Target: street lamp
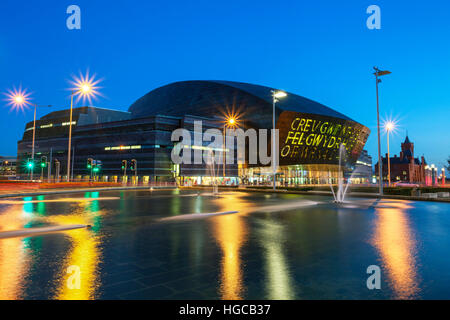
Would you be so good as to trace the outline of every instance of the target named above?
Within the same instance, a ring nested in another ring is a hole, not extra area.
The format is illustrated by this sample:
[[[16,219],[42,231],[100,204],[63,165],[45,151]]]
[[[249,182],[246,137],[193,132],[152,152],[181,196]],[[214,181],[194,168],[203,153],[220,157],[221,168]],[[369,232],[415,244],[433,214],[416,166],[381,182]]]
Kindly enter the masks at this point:
[[[27,166],[30,170],[30,179],[33,180],[34,166],[35,143],[36,125],[36,109],[39,107],[51,107],[51,105],[44,105],[32,104],[29,102],[29,98],[30,94],[28,94],[20,89],[19,90],[9,91],[8,95],[10,103],[14,109],[19,109],[23,110],[27,105],[33,105],[34,109],[33,127],[32,146],[32,154],[31,163],[27,163]]]
[[[51,107],[51,105],[40,105],[34,104],[34,113],[33,128],[32,147],[32,159],[34,165],[34,162],[35,144],[36,120],[36,111],[37,107]],[[33,164],[33,167],[31,169],[31,180],[33,180],[33,176],[34,166]]]
[[[222,151],[223,157],[223,177],[224,179],[226,175],[225,171],[226,165],[225,161],[226,155],[226,128],[232,127],[233,128],[237,126],[237,119],[233,116],[228,116],[224,123],[223,130],[223,153]]]
[[[380,70],[376,67],[373,67],[374,71],[375,70],[374,74],[376,78],[376,88],[377,110],[377,124],[378,146],[378,157],[379,189],[379,195],[382,196],[383,194],[383,178],[382,169],[381,152],[380,131],[380,125],[379,106],[379,102],[378,85],[381,81],[380,77],[386,75],[391,74],[391,72],[386,70],[384,71]]]
[[[271,90],[273,101],[273,122],[272,143],[272,154],[273,174],[273,189],[275,192],[276,188],[276,167],[275,148],[275,108],[276,104],[279,100],[278,99],[286,97],[287,95],[285,92],[276,90]]]
[[[74,80],[70,82],[75,86],[71,90],[71,103],[70,108],[69,131],[68,148],[67,171],[67,177],[66,181],[70,183],[70,173],[71,151],[72,124],[73,99],[74,95],[78,95],[77,101],[81,98],[90,102],[92,101],[91,99],[95,97],[98,93],[96,89],[100,88],[96,86],[101,80],[94,80],[95,76],[89,77],[89,72],[84,76],[82,75],[78,78],[74,78]]]
[[[17,89],[15,88],[12,90],[8,90],[8,92],[4,94],[7,96],[8,103],[11,107],[11,110],[19,110],[24,111],[25,107],[26,109],[30,103],[29,101],[31,93],[27,93],[27,90],[22,90],[22,88]]]
[[[385,121],[384,127],[387,134],[387,150],[388,172],[388,185],[390,188],[391,184],[390,165],[390,163],[389,138],[391,132],[395,130],[395,123],[392,121],[387,121],[386,123]]]

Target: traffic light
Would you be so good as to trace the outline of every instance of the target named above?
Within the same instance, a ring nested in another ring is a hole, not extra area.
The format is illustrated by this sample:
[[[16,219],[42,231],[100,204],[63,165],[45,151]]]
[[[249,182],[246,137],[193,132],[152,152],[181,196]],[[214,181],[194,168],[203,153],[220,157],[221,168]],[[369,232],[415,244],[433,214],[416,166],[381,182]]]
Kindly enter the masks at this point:
[[[99,170],[99,167],[95,166],[93,169],[94,174],[95,173],[99,172],[100,168]]]
[[[136,171],[137,167],[137,161],[136,159],[132,159],[130,164],[130,168],[132,171]]]
[[[127,168],[127,160],[122,160],[122,164],[121,169],[124,170]]]
[[[88,158],[87,161],[87,169],[92,169],[93,165],[93,160],[92,158]]]
[[[26,168],[32,169],[34,167],[34,163],[33,159],[29,158],[28,158],[26,166],[28,167]]]
[[[43,168],[47,167],[47,157],[43,156],[42,158],[41,156],[41,161],[40,165],[42,169]]]

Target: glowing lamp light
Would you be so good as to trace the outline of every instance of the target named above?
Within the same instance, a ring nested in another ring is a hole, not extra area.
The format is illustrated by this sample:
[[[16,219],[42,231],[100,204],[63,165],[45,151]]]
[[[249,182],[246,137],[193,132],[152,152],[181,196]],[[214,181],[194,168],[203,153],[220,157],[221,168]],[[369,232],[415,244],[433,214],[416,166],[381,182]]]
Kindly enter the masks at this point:
[[[390,119],[383,122],[383,127],[386,132],[391,133],[395,133],[397,131],[398,127],[397,122],[394,120],[393,120]]]
[[[390,132],[393,130],[394,130],[395,126],[395,125],[392,121],[388,121],[385,125],[386,130]]]
[[[87,84],[83,84],[80,90],[84,93],[87,94],[91,91],[91,87]]]
[[[19,95],[15,97],[14,98],[15,102],[18,104],[23,104],[25,100],[23,96]]]
[[[11,107],[11,110],[19,110],[23,111],[30,103],[29,101],[30,93],[27,93],[27,91],[20,88],[18,89],[8,90],[8,92],[4,94],[7,96],[8,105],[12,106]]]
[[[223,123],[224,128],[234,128],[238,126],[239,126],[239,115],[238,115],[234,113],[227,113],[229,114],[224,114],[224,118]]]
[[[83,102],[87,100],[91,105],[93,99],[100,95],[99,91],[97,90],[101,88],[97,85],[102,81],[95,79],[95,75],[90,76],[88,71],[85,75],[81,74],[77,77],[73,76],[73,80],[69,81],[72,86],[70,89],[77,97],[77,102],[82,98]]]
[[[282,98],[287,96],[287,94],[285,92],[281,91],[277,91],[273,93],[274,97],[277,98]]]

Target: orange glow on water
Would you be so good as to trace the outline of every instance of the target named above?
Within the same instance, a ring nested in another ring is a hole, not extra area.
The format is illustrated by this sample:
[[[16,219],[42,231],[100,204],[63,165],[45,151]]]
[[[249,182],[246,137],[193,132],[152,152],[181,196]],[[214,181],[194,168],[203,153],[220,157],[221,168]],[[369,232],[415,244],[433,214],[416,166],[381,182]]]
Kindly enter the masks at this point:
[[[97,290],[100,284],[98,277],[98,265],[101,258],[99,250],[100,238],[94,234],[92,230],[88,229],[77,229],[66,233],[71,243],[70,249],[64,261],[64,268],[60,271],[59,288],[54,299],[63,300],[90,300],[95,299]],[[48,221],[52,223],[61,225],[76,224],[92,224],[92,214],[101,214],[98,211],[89,213],[89,209],[80,210],[78,214],[67,216],[62,215],[49,217]],[[77,266],[81,273],[80,289],[69,288],[68,283],[69,279],[73,274],[66,272],[70,266]],[[83,203],[88,206],[90,203]],[[80,204],[81,208],[84,204]]]
[[[222,299],[229,300],[238,300],[243,299],[244,290],[243,279],[243,265],[240,253],[241,248],[247,239],[247,227],[245,221],[239,213],[217,217],[210,219],[213,225],[212,232],[222,251],[220,283],[219,292]],[[219,206],[219,211],[230,211],[238,208],[241,213],[247,209],[247,203],[241,199],[241,194],[236,194],[216,199]]]
[[[24,288],[24,281],[29,268],[30,258],[24,239],[18,238],[13,238],[9,239],[4,239],[0,240],[0,300],[14,300],[21,299]],[[12,206],[0,215],[0,231],[21,229],[26,221],[21,206]]]
[[[387,270],[390,285],[394,291],[396,299],[411,299],[416,297],[419,292],[416,255],[417,245],[410,228],[409,224],[408,215],[406,211],[410,207],[407,201],[399,201],[391,200],[387,203],[380,202],[381,205],[386,205],[386,208],[378,207],[376,210],[376,220],[375,233],[372,242],[381,255],[383,267]]]
[[[94,299],[99,285],[98,272],[98,267],[101,257],[99,247],[101,238],[95,234],[96,224],[102,213],[99,209],[99,198],[86,197],[82,202],[78,197],[75,202],[76,208],[68,215],[46,216],[45,207],[45,202],[54,202],[50,200],[34,200],[30,197],[22,201],[18,201],[9,206],[0,216],[0,231],[8,231],[24,229],[30,222],[51,225],[88,224],[93,225],[93,229],[80,229],[61,232],[69,241],[69,249],[63,255],[63,266],[59,272],[55,283],[57,287],[54,299],[70,300],[77,299],[81,300]],[[0,300],[23,299],[25,286],[29,284],[27,277],[33,268],[33,260],[34,256],[26,242],[32,237],[24,238],[9,238],[0,240]],[[67,268],[73,265],[78,266],[81,272],[81,285],[79,289],[70,289],[66,282],[71,275],[67,273]]]

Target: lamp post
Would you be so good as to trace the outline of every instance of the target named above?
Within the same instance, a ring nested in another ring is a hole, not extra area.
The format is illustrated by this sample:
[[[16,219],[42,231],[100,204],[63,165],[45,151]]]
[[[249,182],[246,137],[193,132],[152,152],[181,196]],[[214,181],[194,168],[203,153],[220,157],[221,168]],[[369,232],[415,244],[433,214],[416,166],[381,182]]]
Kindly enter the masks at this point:
[[[388,171],[388,185],[390,188],[391,184],[390,163],[390,152],[389,143],[390,135],[391,131],[395,130],[395,126],[394,122],[390,121],[387,121],[384,126],[387,133],[387,149]]]
[[[71,146],[72,125],[72,120],[73,102],[73,96],[75,93],[75,91],[72,91],[71,94],[70,116],[69,121],[69,130],[68,149],[67,168],[67,182],[70,182],[70,174]]]
[[[374,71],[375,70],[374,74],[376,79],[376,89],[377,111],[377,124],[378,146],[378,157],[379,189],[379,195],[382,196],[383,194],[383,176],[382,169],[381,152],[380,131],[380,126],[379,105],[379,100],[378,85],[381,81],[380,77],[386,75],[391,74],[391,72],[386,70],[387,71],[382,71],[377,68],[378,67],[373,67]]]
[[[276,188],[276,167],[275,146],[275,110],[276,104],[279,100],[277,99],[286,97],[287,95],[285,92],[281,91],[271,90],[273,101],[273,115],[272,120],[273,124],[272,141],[272,156],[273,176],[273,189],[275,192]]]
[[[26,94],[26,90],[22,91],[21,89],[17,90],[14,89],[14,91],[9,91],[9,94],[7,94],[9,100],[14,109],[19,109],[23,110],[25,106],[30,105],[29,98],[30,94]],[[31,104],[34,108],[33,128],[32,143],[32,149],[31,162],[27,164],[27,165],[30,170],[30,180],[33,180],[34,168],[35,163],[34,162],[35,147],[36,125],[36,109],[39,107],[51,107],[51,105],[45,105]]]
[[[51,105],[40,105],[34,104],[34,113],[33,128],[32,147],[32,161],[33,165],[31,169],[31,180],[33,180],[34,167],[34,163],[35,145],[35,141],[36,123],[36,111],[37,107],[51,107]]]
[[[235,127],[236,125],[236,120],[234,117],[230,117],[226,119],[226,120],[223,127],[223,177],[225,180],[226,172],[225,174],[226,166],[226,142],[226,129],[229,127]]]
[[[67,177],[66,181],[70,183],[70,177],[71,169],[70,171],[71,157],[71,143],[72,133],[73,111],[73,99],[74,95],[79,95],[85,99],[87,98],[91,102],[91,98],[97,93],[96,89],[99,87],[94,86],[100,81],[94,81],[93,77],[90,79],[88,74],[85,78],[82,75],[80,79],[74,79],[76,80],[71,82],[76,86],[71,91],[70,117],[69,118],[69,130],[68,147],[67,170]]]

